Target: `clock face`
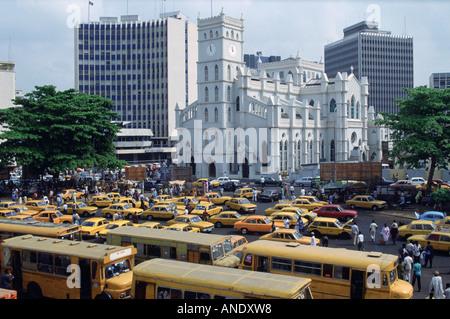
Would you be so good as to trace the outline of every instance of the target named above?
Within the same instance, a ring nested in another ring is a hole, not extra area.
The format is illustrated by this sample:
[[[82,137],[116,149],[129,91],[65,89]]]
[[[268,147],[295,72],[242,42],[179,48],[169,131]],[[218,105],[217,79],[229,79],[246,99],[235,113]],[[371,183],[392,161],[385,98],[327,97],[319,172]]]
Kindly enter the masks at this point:
[[[228,52],[230,56],[235,57],[237,53],[237,49],[235,45],[231,44],[228,49]]]
[[[206,54],[209,56],[211,56],[215,55],[216,51],[216,47],[214,43],[209,44],[206,48]]]

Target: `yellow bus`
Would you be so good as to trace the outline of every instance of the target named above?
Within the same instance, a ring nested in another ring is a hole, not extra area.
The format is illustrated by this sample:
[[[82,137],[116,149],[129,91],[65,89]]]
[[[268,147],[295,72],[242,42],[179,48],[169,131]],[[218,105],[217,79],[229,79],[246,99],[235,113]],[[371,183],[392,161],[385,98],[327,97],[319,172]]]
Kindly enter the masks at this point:
[[[242,269],[284,274],[312,279],[311,290],[315,299],[411,299],[413,294],[413,287],[407,282],[399,279],[397,271],[398,263],[398,256],[377,252],[370,252],[351,250],[340,248],[333,248],[303,245],[296,243],[286,243],[257,240],[242,247],[242,259],[238,268]]]
[[[3,258],[2,263],[2,270],[6,271],[10,270],[14,277],[12,288],[21,293],[27,294],[30,298],[37,299],[44,297],[60,299],[119,299],[130,298],[135,249],[134,247],[118,247],[107,245],[40,237],[29,235],[24,235],[7,239],[1,244]]]
[[[156,229],[151,229],[140,227],[121,227],[110,231],[107,235],[106,243],[110,245],[119,245],[123,246],[134,245],[137,250],[135,260],[137,264],[149,259],[156,258],[174,259],[196,263],[236,268],[239,263],[239,258],[233,255],[233,249],[231,240],[231,236],[200,233],[182,232],[170,230]]]
[[[81,240],[81,226],[69,224],[57,224],[45,222],[21,220],[5,219],[0,219],[0,242],[8,238],[28,234],[45,237],[52,238],[64,239]]]
[[[312,299],[310,288],[311,280],[306,278],[294,278],[289,276],[236,269],[197,264],[157,258],[138,264],[133,270],[132,296],[136,299]]]

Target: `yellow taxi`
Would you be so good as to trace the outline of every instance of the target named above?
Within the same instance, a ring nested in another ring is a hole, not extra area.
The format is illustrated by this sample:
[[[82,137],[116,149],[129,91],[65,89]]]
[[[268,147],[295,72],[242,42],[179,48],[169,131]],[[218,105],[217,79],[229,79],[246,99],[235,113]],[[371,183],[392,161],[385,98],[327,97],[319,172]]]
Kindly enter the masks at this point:
[[[3,201],[1,202],[0,203],[0,210],[8,210],[12,209],[16,207],[23,206],[23,204],[21,205],[18,203],[14,201]]]
[[[16,211],[12,210],[8,210],[4,209],[5,210],[0,210],[0,218],[4,218],[9,219],[16,217],[14,216],[19,216],[19,215]],[[24,214],[23,216],[25,216]]]
[[[214,224],[216,228],[220,228],[223,226],[233,226],[237,221],[242,220],[246,218],[238,213],[239,212],[233,211],[223,211],[210,217],[208,221]]]
[[[197,199],[197,200],[201,202],[202,201],[209,202],[220,205],[223,205],[228,201],[232,199],[232,197],[228,196],[221,196],[217,193],[213,192],[208,192],[202,196],[198,196]]]
[[[142,213],[142,217],[147,219],[149,220],[153,220],[154,218],[159,219],[168,219],[173,218],[174,214],[174,207],[169,204],[164,203],[160,203],[160,204],[155,205],[147,209]],[[184,214],[184,209],[182,210],[176,209],[178,210],[178,214]]]
[[[65,201],[69,200],[73,200],[74,196],[76,198],[78,198],[82,196],[82,192],[75,189],[66,189],[62,191],[62,196]]]
[[[437,183],[433,181],[431,187],[431,191],[435,191],[441,188],[449,189],[450,187],[446,185],[440,185]],[[422,185],[418,185],[417,184],[416,189],[419,190],[425,191],[427,188],[427,183],[429,182],[426,182]]]
[[[183,197],[175,198],[173,200],[178,207],[179,205],[185,207],[186,205],[186,203],[190,205],[193,209],[198,203],[199,202],[196,197],[192,196],[181,196]]]
[[[142,201],[138,200],[137,202],[134,198],[128,197],[120,197],[119,199],[118,197],[118,202],[121,203],[127,203],[131,205],[133,207],[138,208],[142,208]],[[149,203],[148,202],[144,200],[144,205],[147,207],[149,207]]]
[[[362,208],[370,209],[374,211],[385,208],[387,205],[386,201],[377,200],[371,196],[369,195],[356,195],[351,199],[346,201],[346,205],[350,207],[351,209]]]
[[[275,205],[274,206],[269,208],[265,210],[265,215],[268,216],[269,216],[274,213],[280,211],[285,208],[290,207],[294,207],[291,204],[287,203],[279,203]]]
[[[248,243],[248,241],[244,236],[238,235],[231,235],[231,239],[232,247],[233,251],[236,251],[238,249],[243,248],[241,247]]]
[[[286,207],[277,212],[292,212],[297,214],[308,221],[308,224],[312,222],[317,216],[317,214],[316,213],[312,211],[308,211],[305,209],[300,208],[296,207]]]
[[[323,204],[319,202],[315,202],[307,198],[297,198],[294,200],[290,201],[290,203],[292,206],[308,210],[309,211],[322,207],[325,204]]]
[[[179,224],[175,224],[168,226],[164,227],[165,230],[179,231],[188,232],[192,232],[199,233],[200,231],[200,229],[183,223]]]
[[[274,221],[282,222],[283,224],[285,219],[288,219],[289,225],[289,227],[294,228],[296,224],[297,225],[299,218],[302,218],[303,222],[303,225],[306,227],[309,223],[307,219],[302,217],[296,213],[295,212],[279,211],[268,216],[269,220]]]
[[[123,196],[120,193],[116,192],[109,192],[111,193],[107,193],[104,195],[108,197],[113,201],[117,201]]]
[[[137,224],[136,224],[133,226],[140,227],[144,227],[154,229],[163,229],[164,227],[161,223],[157,222],[154,222],[148,221],[143,223]]]
[[[33,217],[36,221],[51,222],[59,224],[59,223],[63,223],[67,224],[72,223],[72,216],[62,214],[61,212],[56,210],[52,211],[48,210],[44,210],[33,216]]]
[[[88,206],[106,207],[110,206],[112,203],[112,199],[104,195],[99,195],[97,196],[93,196],[90,200],[88,204],[90,205]]]
[[[19,215],[23,215],[32,216],[38,213],[38,211],[34,210],[30,210],[27,206],[23,205],[19,206],[12,206],[11,210],[13,210],[19,214]]]
[[[317,217],[307,228],[309,232],[314,232],[315,236],[319,236],[323,235],[337,237],[347,239],[351,237],[351,223],[353,222],[353,218],[347,222],[343,224],[339,220],[335,218],[325,217]]]
[[[443,218],[444,219],[435,220],[434,222],[436,226],[438,231],[445,231],[450,232],[450,215],[448,215]]]
[[[284,228],[284,224],[281,222],[273,221],[269,220],[267,216],[257,215],[247,217],[243,220],[239,221],[234,224],[234,229],[236,229],[244,235],[248,234],[250,232],[258,232],[267,233],[271,232],[273,228],[277,229]]]
[[[56,210],[57,208],[57,207],[53,205],[49,205],[43,200],[29,200],[24,204],[28,209],[32,210],[40,212],[40,211],[47,210]]]
[[[296,230],[294,229],[278,229],[271,233],[265,234],[258,239],[263,240],[268,240],[284,242],[293,242],[305,245],[310,245],[311,243],[311,238],[313,238],[309,236],[305,236]],[[315,238],[316,247],[320,244],[320,239]]]
[[[201,215],[204,214],[205,210],[208,215],[212,216],[219,213],[223,210],[223,208],[212,203],[206,202],[199,202],[195,208],[191,211],[191,214]]]
[[[171,220],[167,221],[167,225],[170,226],[176,224],[183,224],[181,223],[187,224],[190,226],[200,229],[201,232],[207,232],[211,233],[214,228],[214,224],[210,223],[211,222],[203,221],[198,215],[184,214],[179,216],[178,216]]]
[[[131,219],[134,213],[136,212],[138,216],[142,215],[143,210],[139,208],[134,208],[130,205],[126,203],[115,203],[106,208],[102,209],[102,214],[107,217],[110,218],[116,213],[125,217]]]
[[[398,227],[398,234],[400,237],[404,237],[406,239],[413,235],[426,235],[433,231],[437,231],[438,230],[436,226],[433,222],[434,221],[422,220],[413,220],[413,221],[406,225],[401,225],[403,226]]]
[[[191,184],[193,185],[191,186],[196,187],[203,187],[206,181],[211,181],[211,183],[213,187],[217,187],[219,186],[219,182],[218,181],[214,181],[208,178],[201,178]]]
[[[107,234],[110,230],[121,227],[130,226],[134,226],[134,224],[129,221],[123,220],[115,220],[117,221],[113,221],[107,224],[106,227],[99,232],[99,236],[103,239],[106,239]]]
[[[85,220],[81,225],[81,233],[83,237],[92,237],[97,238],[101,235],[98,234],[109,224],[109,221],[102,217],[95,217]]]
[[[234,191],[233,196],[233,197],[237,198],[241,198],[243,197],[248,199],[252,199],[253,197],[253,188],[245,187],[243,188],[239,188]],[[261,191],[257,191],[258,194],[262,192]]]
[[[232,210],[238,211],[240,214],[244,214],[255,213],[256,211],[257,205],[250,203],[250,201],[246,198],[241,198],[237,197],[239,198],[233,198],[224,205],[228,207]]]
[[[74,203],[68,203],[67,206],[67,215],[72,215],[75,211],[79,216],[83,217],[86,217],[91,216],[96,214],[98,210],[98,207],[90,206],[87,205],[83,202],[78,202]],[[62,210],[62,207],[59,207],[60,210]]]
[[[305,195],[298,196],[298,199],[308,199],[310,202],[323,205],[327,204],[329,203],[325,201],[321,201],[315,196],[306,195]]]
[[[412,242],[413,243],[417,241],[422,247],[423,248],[427,246],[429,241],[431,245],[432,245],[434,250],[438,250],[443,251],[449,254],[450,252],[450,233],[448,232],[431,232],[430,234],[426,235],[414,235],[408,238],[408,242]]]
[[[166,201],[170,199],[171,199],[170,195],[162,194],[160,195],[158,195],[152,198],[153,202],[158,203]]]

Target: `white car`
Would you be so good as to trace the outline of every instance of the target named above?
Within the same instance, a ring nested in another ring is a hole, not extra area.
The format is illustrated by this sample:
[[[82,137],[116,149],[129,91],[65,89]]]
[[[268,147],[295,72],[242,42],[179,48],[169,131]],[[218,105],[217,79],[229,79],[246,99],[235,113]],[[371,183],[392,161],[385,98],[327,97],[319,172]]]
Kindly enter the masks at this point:
[[[226,183],[229,182],[235,182],[240,183],[240,181],[235,179],[231,179],[228,177],[220,177],[214,180],[215,181],[219,182],[220,187],[221,186]]]
[[[315,179],[312,177],[303,177],[294,181],[294,186],[307,187],[311,187],[312,181]]]
[[[412,177],[411,180],[411,184],[420,185],[424,184],[426,182],[424,178],[420,177]]]

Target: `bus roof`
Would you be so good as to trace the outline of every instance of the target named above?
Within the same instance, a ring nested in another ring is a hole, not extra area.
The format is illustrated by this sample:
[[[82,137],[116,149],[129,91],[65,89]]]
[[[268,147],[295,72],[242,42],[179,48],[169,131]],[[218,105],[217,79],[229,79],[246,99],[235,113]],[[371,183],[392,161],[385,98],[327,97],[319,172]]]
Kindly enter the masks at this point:
[[[184,242],[192,244],[207,245],[211,245],[223,240],[224,238],[231,237],[227,235],[207,234],[202,233],[182,232],[170,230],[158,229],[153,229],[142,227],[127,226],[123,227],[117,228],[108,232],[107,237],[107,243],[110,243],[110,237],[116,235],[121,236],[125,236],[145,238],[152,238],[160,240],[166,240],[171,241]]]
[[[133,276],[154,277],[162,280],[166,280],[200,286],[226,290],[232,290],[244,293],[270,297],[291,298],[301,290],[306,287],[311,283],[311,279],[307,278],[287,276],[269,273],[244,270],[234,268],[220,267],[203,264],[190,263],[179,261],[157,258],[141,263],[133,268]]]
[[[370,264],[377,264],[380,268],[380,270],[384,270],[388,267],[392,267],[398,258],[396,255],[386,254],[381,252],[361,251],[351,250],[343,248],[331,248],[327,247],[303,245],[295,243],[286,243],[271,241],[257,240],[247,244],[241,249],[244,256],[250,252],[257,255],[266,256],[274,256],[282,258],[288,258],[321,263],[326,263],[344,266],[348,265],[353,267],[366,269]]]
[[[1,246],[12,248],[35,251],[72,256],[76,256],[89,259],[101,260],[105,263],[127,256],[136,254],[136,250],[133,246],[126,247],[118,246],[120,247],[102,244],[94,244],[87,242],[83,242],[50,238],[41,237],[29,235],[24,235],[5,239]]]
[[[81,230],[81,226],[77,225],[69,224],[57,224],[48,222],[34,221],[29,221],[9,219],[0,219],[0,232],[5,231],[15,233],[20,233],[37,235],[50,236],[57,236],[61,234],[65,234],[75,232]]]

